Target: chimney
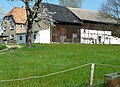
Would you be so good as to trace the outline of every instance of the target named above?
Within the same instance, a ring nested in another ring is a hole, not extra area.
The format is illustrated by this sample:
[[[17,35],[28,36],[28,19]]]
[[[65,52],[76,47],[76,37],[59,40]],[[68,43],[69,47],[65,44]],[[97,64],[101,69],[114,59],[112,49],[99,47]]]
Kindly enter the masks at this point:
[[[24,5],[23,7],[22,5],[22,9],[25,9]]]

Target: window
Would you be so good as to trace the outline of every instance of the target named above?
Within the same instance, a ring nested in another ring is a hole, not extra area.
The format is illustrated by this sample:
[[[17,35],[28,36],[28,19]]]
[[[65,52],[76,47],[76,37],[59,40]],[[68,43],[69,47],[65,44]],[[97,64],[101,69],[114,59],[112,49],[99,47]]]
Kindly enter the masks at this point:
[[[6,31],[7,29],[7,27],[5,25],[3,28],[3,31]]]
[[[3,37],[3,41],[7,41],[7,38],[5,37]]]
[[[19,40],[22,40],[22,36],[19,36]]]
[[[98,40],[100,44],[101,42],[101,38],[103,37],[99,36],[98,35]]]
[[[1,34],[3,34],[3,30],[1,30]]]
[[[4,19],[9,20],[10,20],[10,17],[7,17]]]
[[[11,25],[10,28],[12,31],[14,29],[14,25]]]
[[[21,29],[23,29],[23,25],[22,24],[20,25]]]
[[[73,38],[77,38],[77,34],[73,34]]]
[[[34,34],[34,39],[36,39],[36,34]]]
[[[14,34],[11,34],[10,37],[10,39],[14,39]]]

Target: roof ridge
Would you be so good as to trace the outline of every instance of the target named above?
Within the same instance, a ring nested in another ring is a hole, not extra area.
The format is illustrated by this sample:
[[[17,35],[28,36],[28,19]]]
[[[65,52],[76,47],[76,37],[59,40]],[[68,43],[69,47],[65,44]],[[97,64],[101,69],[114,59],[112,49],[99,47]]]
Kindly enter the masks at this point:
[[[114,23],[117,22],[113,20],[113,21],[110,19],[106,18],[102,18],[99,13],[99,11],[92,10],[88,10],[76,8],[67,8],[74,13],[77,17],[83,20],[92,21],[97,22],[101,22],[106,23],[106,22],[110,23]]]
[[[19,9],[24,9],[19,7],[15,7],[11,9],[5,16],[9,16],[13,15],[14,10]]]
[[[13,20],[14,19],[16,23],[21,23],[25,24],[26,22],[26,10],[20,7],[15,7],[10,11],[8,11],[10,12],[5,15],[6,17],[9,16],[13,16]]]
[[[71,7],[67,7],[69,9],[73,9],[80,10],[89,11],[93,11],[91,12],[95,11],[93,12],[99,12],[99,11],[88,9],[76,8]]]

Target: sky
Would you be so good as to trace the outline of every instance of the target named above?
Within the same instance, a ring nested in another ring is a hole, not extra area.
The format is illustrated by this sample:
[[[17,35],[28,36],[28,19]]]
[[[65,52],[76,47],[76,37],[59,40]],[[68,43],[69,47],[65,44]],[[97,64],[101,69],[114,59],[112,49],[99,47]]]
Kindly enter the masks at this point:
[[[84,0],[83,4],[82,5],[82,9],[96,10],[99,10],[100,6],[100,4],[106,1],[107,0]],[[7,13],[14,7],[20,7],[24,6],[24,3],[20,2],[22,1],[17,1],[17,0],[13,2],[9,2],[6,0],[0,0],[0,5],[5,11]],[[55,4],[59,4],[59,1],[57,0],[43,0],[43,2],[46,2]]]
[[[95,10],[99,10],[100,8],[100,4],[106,1],[107,0],[84,0],[83,4],[82,5],[82,9]],[[58,4],[59,3],[58,0],[47,0],[47,1],[51,3]],[[46,1],[46,0],[42,0],[45,1]]]

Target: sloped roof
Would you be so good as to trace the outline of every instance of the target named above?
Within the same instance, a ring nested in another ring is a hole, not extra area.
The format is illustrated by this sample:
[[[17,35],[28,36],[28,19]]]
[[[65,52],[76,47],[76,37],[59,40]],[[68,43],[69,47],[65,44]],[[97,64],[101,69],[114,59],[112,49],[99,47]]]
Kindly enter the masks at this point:
[[[61,22],[74,23],[80,23],[79,17],[78,19],[68,8],[58,5],[46,3],[42,3],[42,5],[46,7],[46,9],[47,7],[49,11],[52,12],[57,12],[55,13],[57,14],[53,15],[53,19],[57,22]],[[15,7],[7,14],[5,15],[8,16],[13,16],[13,18],[15,22],[16,23],[20,23],[25,24],[27,19],[26,12],[26,10],[22,8],[16,7]]]
[[[105,18],[101,17],[99,12],[97,11],[92,10],[88,10],[76,8],[72,8],[68,7],[69,10],[73,12],[76,16],[82,20],[91,21],[98,22],[111,23],[116,23],[118,22],[114,20],[109,18]]]
[[[16,24],[17,23],[25,24],[27,20],[26,10],[23,8],[15,7],[7,14],[5,15],[8,16],[13,16],[13,18]]]
[[[53,19],[57,22],[61,22],[74,23],[80,23],[79,17],[78,19],[68,8],[58,5],[45,3],[42,3],[42,5],[46,7],[46,9],[47,7],[50,12],[55,12],[57,13],[53,15]]]

